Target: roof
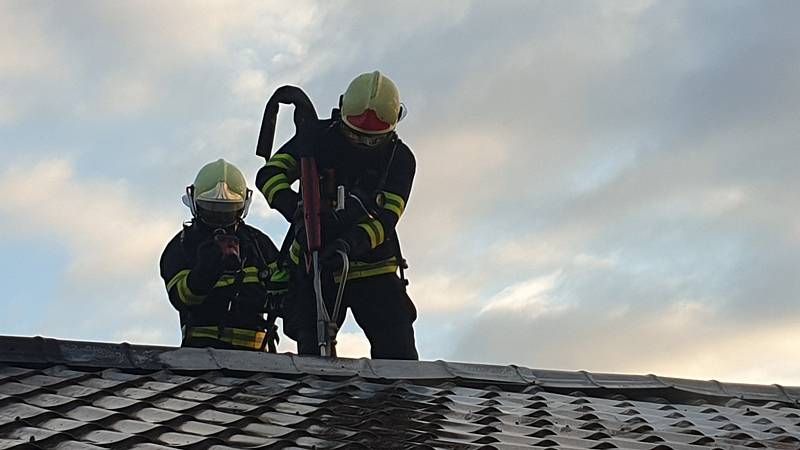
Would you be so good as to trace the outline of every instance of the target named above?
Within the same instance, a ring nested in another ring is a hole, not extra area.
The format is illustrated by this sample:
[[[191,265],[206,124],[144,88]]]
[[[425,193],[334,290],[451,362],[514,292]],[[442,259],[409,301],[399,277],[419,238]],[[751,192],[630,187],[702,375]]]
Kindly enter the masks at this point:
[[[0,336],[0,448],[121,449],[195,448],[200,449],[257,448],[402,448],[507,449],[536,447],[547,448],[705,449],[773,448],[800,449],[800,387],[733,384],[660,377],[530,369],[522,367],[455,363],[304,357],[224,350],[198,349],[66,341],[52,339]]]

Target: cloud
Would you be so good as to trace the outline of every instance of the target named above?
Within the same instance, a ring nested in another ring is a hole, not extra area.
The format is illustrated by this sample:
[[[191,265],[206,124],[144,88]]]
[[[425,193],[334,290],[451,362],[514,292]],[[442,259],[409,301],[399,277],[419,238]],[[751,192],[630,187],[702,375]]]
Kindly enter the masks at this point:
[[[438,146],[423,138],[411,147],[425,155],[440,153],[455,161],[450,165],[420,156],[420,177],[433,165],[435,172],[424,182],[418,182],[404,221],[417,243],[407,243],[409,260],[433,259],[458,279],[483,269],[486,274],[477,302],[484,312],[459,323],[464,336],[457,347],[440,357],[566,368],[647,371],[649,366],[675,375],[699,360],[718,361],[720,374],[753,371],[766,360],[751,349],[735,368],[707,355],[747,336],[766,336],[771,327],[780,327],[780,315],[798,320],[792,301],[799,291],[790,274],[797,265],[796,212],[792,198],[800,187],[785,169],[800,166],[793,148],[800,138],[788,121],[798,118],[796,69],[783,65],[784,55],[798,52],[796,32],[766,30],[764,26],[786,13],[739,4],[733,9],[656,2],[638,9],[590,8],[544,11],[534,20],[529,12],[515,11],[530,25],[500,46],[491,40],[505,38],[502,29],[490,36],[479,31],[489,26],[491,14],[513,16],[511,9],[473,10],[447,35],[464,39],[460,25],[485,38],[481,43],[448,46],[457,55],[447,73],[463,75],[438,83],[427,77],[418,89],[437,94],[422,111],[410,109],[423,118],[404,125],[414,133],[446,136]],[[494,130],[480,152],[453,138],[453,129]],[[558,285],[531,293],[541,276],[560,272]],[[475,61],[465,53],[483,45],[504,49]],[[542,315],[544,305],[573,305],[561,315]],[[711,30],[703,28],[697,17],[725,24]],[[439,61],[420,45],[414,57]],[[715,368],[711,362],[700,371],[684,371],[709,377]],[[771,42],[780,42],[781,51],[768,51]],[[756,98],[762,85],[769,100]],[[753,67],[773,67],[777,71],[748,70]],[[727,40],[735,27],[736,43]]]
[[[111,180],[79,180],[70,162],[60,159],[48,159],[31,166],[12,165],[4,172],[0,187],[3,191],[16,192],[0,208],[8,219],[1,225],[4,233],[29,237],[45,234],[58,237],[69,247],[74,258],[69,268],[70,278],[95,279],[100,273],[105,276],[124,277],[129,273],[151,268],[163,245],[173,234],[174,225],[147,208],[143,201],[134,197],[125,183]]]
[[[341,357],[358,358],[369,357],[370,353],[370,345],[363,333],[357,332],[342,332],[337,335],[337,355]]]
[[[153,83],[145,77],[133,76],[126,74],[114,74],[106,77],[102,82],[96,96],[92,98],[90,104],[79,104],[76,108],[78,113],[98,114],[111,114],[126,117],[150,111],[157,105],[159,96],[163,95]]]
[[[3,235],[35,243],[45,235],[49,245],[63,245],[68,253],[68,263],[61,273],[51,273],[48,278],[60,279],[57,298],[51,300],[51,306],[43,312],[50,326],[45,332],[64,335],[101,336],[104,331],[130,328],[132,322],[139,322],[137,335],[157,336],[169,321],[168,329],[174,328],[174,314],[167,302],[158,278],[157,262],[164,245],[176,231],[176,226],[136,196],[125,183],[113,180],[80,179],[69,160],[51,158],[28,164],[13,164],[4,171],[0,180],[0,190],[16,193],[0,205],[0,212],[4,218],[0,225]]]
[[[17,119],[18,115],[18,111],[16,106],[12,104],[7,103],[0,100],[0,125],[11,123]]]
[[[62,43],[48,39],[47,30],[52,14],[51,8],[45,7],[35,11],[24,2],[10,1],[0,4],[0,126],[13,124],[29,113],[36,105],[41,105],[46,102],[37,97],[45,91],[42,85],[61,82],[66,74],[66,60]],[[30,83],[34,79],[38,82]]]
[[[24,2],[11,1],[0,4],[0,49],[0,73],[4,79],[18,79],[26,76],[46,74],[59,65],[62,47],[58,45],[53,45],[45,39],[49,8],[43,8],[37,11],[30,8]]]
[[[667,259],[646,264],[637,259],[604,261],[579,257],[576,263],[564,265],[557,283],[539,277],[517,284],[496,295],[467,325],[454,354],[469,360],[480,358],[491,362],[563,369],[639,373],[758,382],[772,381],[793,384],[800,374],[794,365],[781,365],[778,361],[792,360],[794,351],[785,346],[799,317],[790,300],[800,293],[796,283],[779,277],[770,283],[766,274],[747,272],[747,266],[759,263],[753,254],[723,263],[712,263],[701,269],[694,261],[684,268]],[[770,378],[763,367],[781,368]],[[774,249],[764,249],[765,254],[774,253]],[[644,255],[654,254],[653,250],[646,249]],[[687,251],[679,248],[677,255]]]
[[[0,39],[0,80],[9,89],[0,108],[0,120],[11,123],[49,117],[62,121],[73,119],[107,121],[113,117],[125,118],[155,116],[168,117],[196,109],[207,100],[217,105],[229,103],[230,93],[215,88],[229,85],[238,98],[261,102],[268,91],[266,79],[297,81],[298,73],[312,74],[319,58],[309,54],[310,40],[318,38],[313,32],[325,15],[326,8],[308,1],[287,5],[277,2],[170,2],[114,3],[84,1],[71,4],[35,4],[13,1],[5,3],[0,11],[0,23],[4,39]],[[86,36],[102,37],[87,41]]]
[[[480,310],[479,314],[495,313],[500,312],[524,314],[533,319],[548,315],[561,315],[569,309],[569,305],[558,304],[550,294],[555,289],[560,273],[555,273],[545,276],[539,277],[507,287],[497,294],[487,300],[485,306]]]
[[[451,349],[437,342],[434,357],[581,369],[648,372],[647,366],[673,375],[702,360],[719,362],[719,374],[754,371],[764,360],[753,349],[735,366],[707,356],[746,336],[766,336],[770,327],[780,327],[779,316],[798,318],[791,301],[799,291],[790,274],[798,264],[796,194],[800,187],[788,168],[800,167],[797,156],[800,85],[796,67],[786,66],[786,56],[800,52],[797,29],[782,25],[789,10],[772,3],[762,9],[740,2],[731,7],[661,2],[573,7],[530,2],[523,4],[471,4],[436,32],[419,23],[409,26],[420,38],[373,46],[384,51],[362,49],[396,80],[412,112],[398,130],[418,156],[418,176],[400,230],[411,271],[412,297],[419,303],[423,325],[432,316],[453,323],[451,335],[422,328],[420,343],[435,335],[439,342],[458,341]],[[437,285],[419,273],[441,276],[440,285],[466,285],[476,300],[463,308],[436,310],[431,305],[454,305],[459,297],[446,288],[414,290],[415,283]],[[538,279],[559,272],[558,283],[536,290]],[[710,363],[686,374],[713,374],[714,364]],[[557,314],[542,313],[560,305],[571,305]]]
[[[44,212],[15,198],[0,229],[27,236],[45,231],[70,252],[68,280],[98,271],[128,287],[129,292],[102,291],[118,304],[135,297],[137,308],[122,310],[129,319],[156,313],[160,292],[150,260],[185,213],[176,200],[202,164],[222,156],[242,167],[251,182],[262,161],[252,155],[266,94],[283,82],[302,85],[324,116],[354,74],[379,68],[395,79],[411,114],[397,128],[418,157],[417,179],[399,230],[410,265],[411,295],[419,306],[418,341],[425,357],[595,370],[648,372],[769,382],[800,379],[793,364],[785,362],[800,289],[796,275],[800,250],[800,214],[797,210],[800,102],[800,32],[793,22],[799,6],[783,2],[713,4],[657,1],[586,4],[503,2],[390,3],[378,5],[197,2],[143,3],[84,2],[65,6],[6,2],[0,30],[13,30],[0,45],[3,93],[0,99],[5,148],[73,148],[72,158],[15,164],[0,184],[48,206]],[[146,276],[119,273],[86,249],[102,245],[118,226],[130,237],[107,251],[131,260]],[[250,218],[279,240],[286,225],[259,199]],[[64,191],[110,219],[100,223],[45,194]],[[119,329],[145,340],[163,339],[151,329],[127,324]],[[282,115],[278,142],[291,132],[288,115]],[[44,189],[22,174],[27,170],[43,180]],[[73,288],[65,305],[76,305],[79,289]]]
[[[478,300],[478,284],[466,278],[455,275],[443,270],[439,272],[422,273],[417,276],[412,276],[413,281],[409,286],[409,294],[415,301],[416,306],[420,315],[435,314],[445,314],[460,311],[470,307]]]
[[[252,102],[253,101],[260,105],[269,95],[267,79],[263,72],[256,70],[246,70],[239,74],[231,86],[231,92],[244,101]]]
[[[337,344],[336,348],[338,357],[353,358],[370,358],[370,345],[364,334],[358,330],[354,332],[350,331],[340,330],[337,336]],[[278,353],[296,353],[296,342],[282,336],[277,348]],[[352,315],[346,320],[352,323]],[[278,320],[278,326],[280,327],[282,322]]]

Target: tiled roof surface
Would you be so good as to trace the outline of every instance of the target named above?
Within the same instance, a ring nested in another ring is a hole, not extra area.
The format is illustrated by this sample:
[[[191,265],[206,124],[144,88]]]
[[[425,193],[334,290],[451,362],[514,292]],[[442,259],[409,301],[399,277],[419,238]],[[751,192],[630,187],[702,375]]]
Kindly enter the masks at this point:
[[[523,448],[732,449],[761,448],[800,449],[799,388],[731,384],[642,376],[535,370],[518,367],[445,363],[327,359],[230,351],[72,342],[38,338],[0,337],[0,449],[54,448],[58,449],[261,448],[495,448],[502,449]]]

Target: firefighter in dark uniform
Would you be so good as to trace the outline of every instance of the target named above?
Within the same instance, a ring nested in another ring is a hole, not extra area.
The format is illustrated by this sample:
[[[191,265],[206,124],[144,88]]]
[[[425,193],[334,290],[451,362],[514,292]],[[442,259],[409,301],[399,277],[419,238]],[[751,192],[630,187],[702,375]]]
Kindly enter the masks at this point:
[[[340,108],[334,110],[331,118],[319,121],[312,132],[301,130],[276,153],[258,173],[256,183],[270,205],[294,225],[296,237],[288,252],[295,267],[291,277],[289,298],[284,307],[284,333],[297,341],[299,354],[318,354],[315,298],[311,278],[305,270],[305,236],[302,213],[298,207],[299,194],[289,187],[299,176],[300,155],[310,150],[315,158],[321,177],[320,185],[323,206],[322,229],[323,249],[320,254],[323,271],[323,296],[331,312],[341,276],[341,251],[350,256],[350,269],[346,283],[340,317],[332,318],[341,326],[348,306],[371,344],[371,357],[388,359],[418,359],[413,327],[417,312],[406,291],[405,281],[398,276],[398,266],[403,264],[395,228],[402,215],[412,187],[416,164],[412,152],[397,136],[395,129],[402,113],[398,90],[389,78],[377,71],[360,75],[352,81],[340,100]],[[348,194],[345,210],[337,212],[331,206],[337,197],[337,186],[344,186]]]
[[[247,188],[245,178],[236,167],[223,159],[204,165],[192,185],[188,187],[184,202],[192,210],[193,218],[168,244],[161,257],[160,270],[171,303],[179,314],[182,333],[182,346],[251,350],[265,350],[270,339],[277,339],[275,334],[273,305],[268,299],[286,289],[286,274],[278,269],[276,261],[278,251],[272,241],[260,231],[243,223],[253,192]]]

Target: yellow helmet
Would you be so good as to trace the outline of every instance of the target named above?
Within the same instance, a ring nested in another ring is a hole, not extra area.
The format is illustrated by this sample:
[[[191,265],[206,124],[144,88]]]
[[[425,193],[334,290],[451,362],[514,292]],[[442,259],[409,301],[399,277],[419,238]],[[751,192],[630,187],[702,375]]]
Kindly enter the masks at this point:
[[[237,167],[223,159],[204,165],[198,173],[193,184],[187,188],[188,205],[195,216],[208,225],[223,228],[234,225],[246,216],[253,191],[247,188],[246,181],[242,173]]]
[[[385,134],[394,130],[400,118],[402,108],[398,90],[393,81],[378,71],[361,74],[350,83],[341,100],[341,113],[342,121],[350,128],[360,133],[371,135]]]

